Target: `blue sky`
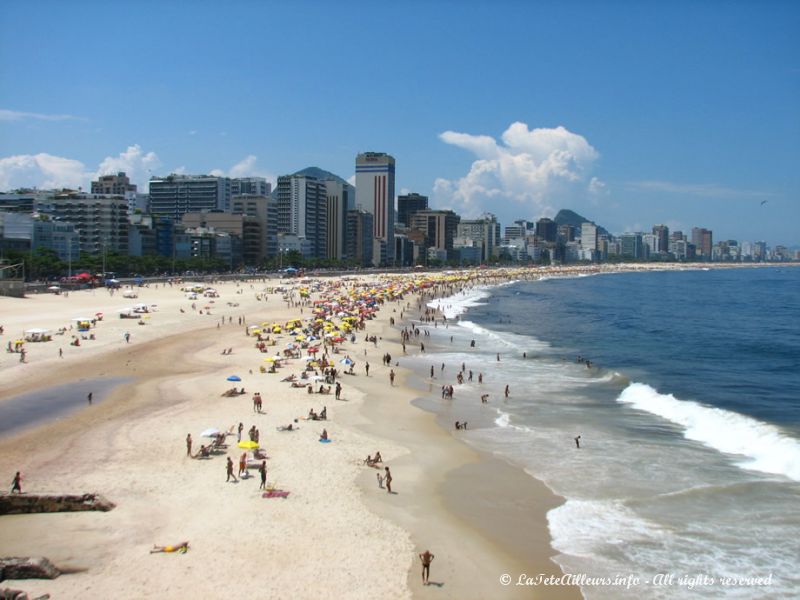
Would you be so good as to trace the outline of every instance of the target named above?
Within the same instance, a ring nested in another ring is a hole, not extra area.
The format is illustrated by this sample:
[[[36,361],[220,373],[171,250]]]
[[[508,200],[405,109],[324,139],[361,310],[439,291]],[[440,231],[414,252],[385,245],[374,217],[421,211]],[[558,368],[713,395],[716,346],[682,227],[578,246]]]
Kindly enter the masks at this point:
[[[397,160],[397,188],[431,195],[432,206],[453,208],[466,215],[492,210],[503,221],[553,215],[558,208],[572,208],[617,233],[663,223],[688,231],[693,225],[714,229],[715,239],[765,240],[771,244],[800,245],[800,3],[796,2],[262,2],[47,2],[7,0],[0,5],[0,17],[8,33],[0,38],[0,189],[25,185],[85,185],[99,172],[128,170],[138,182],[170,172],[276,176],[314,165],[350,178],[357,151],[389,151]]]

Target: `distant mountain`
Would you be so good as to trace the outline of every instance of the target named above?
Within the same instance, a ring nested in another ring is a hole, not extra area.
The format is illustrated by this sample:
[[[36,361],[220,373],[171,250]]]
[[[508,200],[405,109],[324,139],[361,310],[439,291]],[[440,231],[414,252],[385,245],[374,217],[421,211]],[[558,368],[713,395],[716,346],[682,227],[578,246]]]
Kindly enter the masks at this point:
[[[347,184],[346,180],[335,174],[317,167],[311,166],[296,172],[294,175],[304,176],[324,180],[329,179],[333,179]]]
[[[557,214],[553,220],[560,226],[563,225],[568,225],[580,227],[583,222],[590,222],[594,223],[593,221],[569,209],[561,209]],[[598,225],[597,230],[598,235],[610,235],[606,229]]]

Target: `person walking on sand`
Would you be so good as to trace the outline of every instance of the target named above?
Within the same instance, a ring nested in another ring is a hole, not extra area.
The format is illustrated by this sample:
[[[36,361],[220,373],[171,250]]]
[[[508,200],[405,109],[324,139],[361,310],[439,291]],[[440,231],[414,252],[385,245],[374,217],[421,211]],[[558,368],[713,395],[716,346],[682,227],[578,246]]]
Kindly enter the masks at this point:
[[[422,579],[423,585],[428,585],[429,581],[430,566],[432,561],[435,557],[429,550],[424,551],[426,552],[420,554],[419,556],[422,562]]]
[[[241,442],[242,431],[243,431],[244,426],[242,422],[240,422],[238,426],[237,435],[237,442]],[[251,440],[252,442],[252,438],[251,436]]]
[[[187,455],[191,457],[192,455],[192,438],[190,433],[188,433],[186,439]]]
[[[385,474],[384,481],[387,491],[387,493],[392,493],[391,487],[392,477],[390,470],[388,466],[386,466],[385,469]]]
[[[394,384],[395,377],[395,373],[393,369],[391,369],[390,372],[389,376],[390,380],[390,385],[393,386]]]
[[[239,462],[239,476],[245,475],[246,477],[247,473],[246,468],[247,461],[246,456],[247,458],[247,454],[246,452],[241,455]]]
[[[233,471],[233,463],[231,458],[227,456],[227,463],[226,467],[227,471],[227,475],[226,482],[229,482],[233,477],[234,482],[239,482]]]
[[[262,463],[259,467],[259,472],[261,477],[261,481],[259,489],[265,489],[266,484],[267,474],[266,461],[262,459]]]
[[[369,362],[366,362],[365,367],[366,376],[368,377],[369,375],[369,369],[370,367]]]
[[[341,395],[342,387],[341,383],[337,382],[336,383],[335,394],[335,398],[336,400],[340,400]]]
[[[12,494],[16,492],[20,494],[22,493],[21,485],[21,481],[22,477],[20,472],[17,471],[12,481],[12,485],[10,493]]]
[[[124,334],[124,338],[127,344],[128,343],[129,343],[130,338],[130,334],[129,332],[125,332]]]

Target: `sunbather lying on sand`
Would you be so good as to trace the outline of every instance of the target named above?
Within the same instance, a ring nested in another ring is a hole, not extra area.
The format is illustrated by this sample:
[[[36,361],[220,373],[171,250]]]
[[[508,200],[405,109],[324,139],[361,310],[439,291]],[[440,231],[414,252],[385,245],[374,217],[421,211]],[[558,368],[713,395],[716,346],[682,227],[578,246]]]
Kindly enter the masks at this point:
[[[179,544],[173,545],[162,546],[154,545],[154,548],[150,550],[150,553],[159,553],[163,552],[168,553],[176,552],[181,553],[185,553],[188,551],[189,543],[188,541]]]
[[[295,431],[299,429],[300,428],[294,427],[291,423],[288,425],[284,426],[280,426],[276,427],[277,431]]]
[[[294,374],[292,374],[286,377],[281,380],[283,382],[288,382],[295,381],[296,377],[296,375]]]

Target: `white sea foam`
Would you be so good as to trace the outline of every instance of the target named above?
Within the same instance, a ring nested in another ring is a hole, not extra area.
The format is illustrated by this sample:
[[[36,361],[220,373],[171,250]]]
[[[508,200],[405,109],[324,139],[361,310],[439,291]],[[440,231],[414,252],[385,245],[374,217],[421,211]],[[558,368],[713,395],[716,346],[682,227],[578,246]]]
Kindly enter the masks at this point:
[[[460,293],[449,297],[433,300],[427,304],[428,307],[440,310],[449,320],[465,313],[469,308],[486,304],[480,301],[488,298],[492,294],[484,287],[477,287],[465,293]]]
[[[547,513],[548,524],[551,534],[553,547],[558,551],[575,556],[592,557],[602,554],[606,546],[619,546],[637,542],[660,543],[669,535],[668,531],[638,516],[634,511],[615,500],[571,500]]]
[[[497,426],[505,428],[510,426],[510,417],[509,413],[504,412],[498,409],[497,410],[499,416],[495,419],[495,423]]]
[[[617,397],[619,402],[659,416],[685,428],[684,436],[688,439],[702,443],[721,452],[746,456],[747,460],[735,463],[741,468],[782,475],[800,482],[800,441],[781,432],[777,427],[731,411],[704,406],[696,402],[676,399],[672,394],[661,394],[646,384],[632,383]]]

